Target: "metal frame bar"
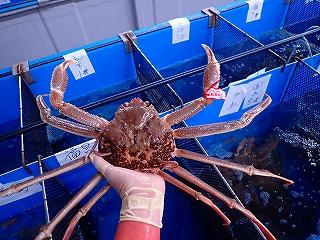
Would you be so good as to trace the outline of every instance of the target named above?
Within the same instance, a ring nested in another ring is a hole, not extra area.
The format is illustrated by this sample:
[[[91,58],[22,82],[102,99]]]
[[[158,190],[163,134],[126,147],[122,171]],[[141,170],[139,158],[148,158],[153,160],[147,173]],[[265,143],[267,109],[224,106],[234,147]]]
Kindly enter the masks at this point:
[[[90,110],[109,103],[114,102],[123,98],[132,96],[139,93],[149,90],[155,87],[164,85],[187,77],[200,73],[204,70],[206,66],[203,66],[166,78],[161,81],[151,83],[132,89],[126,91],[97,101],[90,104],[85,105],[80,108],[86,110]],[[221,60],[219,63],[222,65],[257,53],[275,47],[297,40],[304,37],[315,33],[320,32],[320,26],[307,32],[303,33],[265,45]],[[21,128],[2,135],[0,135],[0,142],[4,141],[11,138],[18,136],[24,133],[38,128],[47,124],[40,122],[30,124]],[[54,59],[48,60],[37,64],[31,65],[30,68],[42,65],[52,61],[55,61],[61,58],[56,58]],[[121,39],[104,44],[104,46],[113,44],[117,42],[121,41]],[[96,49],[102,46],[96,46],[89,49],[92,50]],[[12,73],[10,72],[4,75],[9,75]],[[0,78],[4,76],[3,73]],[[63,117],[61,114],[59,117]],[[287,65],[285,64],[283,68]]]

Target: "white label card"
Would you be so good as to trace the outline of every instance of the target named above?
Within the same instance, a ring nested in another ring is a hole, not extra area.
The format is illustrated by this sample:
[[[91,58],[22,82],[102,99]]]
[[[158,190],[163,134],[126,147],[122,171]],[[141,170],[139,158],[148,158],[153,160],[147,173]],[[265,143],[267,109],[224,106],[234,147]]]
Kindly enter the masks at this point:
[[[265,73],[266,72],[266,68],[264,68],[248,76],[246,79],[250,79],[258,76]]]
[[[11,3],[11,1],[9,0],[0,0],[0,5],[5,4]]]
[[[248,80],[249,79],[254,78],[260,75],[265,73],[266,68],[262,69],[248,76],[247,78],[233,82],[229,83],[229,87],[232,86],[241,84],[243,82]]]
[[[269,75],[267,75],[258,79],[252,81],[247,84],[247,91],[246,96],[244,100],[243,109],[249,108],[250,107],[261,102],[265,94],[271,75],[270,73]]]
[[[32,195],[38,192],[42,191],[42,189],[39,183],[38,183],[24,189],[20,192],[16,194],[11,194],[3,196],[0,197],[0,206],[16,201],[27,197]],[[0,182],[0,191],[1,191],[9,187],[14,183],[17,184],[28,180],[34,177],[32,176],[31,176],[19,180],[15,182],[13,182],[2,184]]]
[[[222,107],[220,112],[219,117],[222,116],[233,113],[238,112],[243,101],[244,100],[242,109],[248,108],[261,102],[264,97],[271,75],[270,74],[245,84],[233,85],[230,86],[226,99]]]
[[[175,44],[184,41],[189,40],[190,28],[190,21],[186,18],[178,18],[168,21],[169,23],[172,27],[172,44]]]
[[[263,0],[250,0],[245,2],[248,3],[249,7],[246,20],[246,23],[258,20],[260,19],[262,10],[263,2]]]
[[[95,142],[95,139],[83,143],[76,146],[65,150],[55,154],[55,156],[57,160],[61,166],[78,159],[84,156],[90,152]]]
[[[70,65],[71,72],[72,72],[76,80],[87,76],[91,74],[95,73],[95,71],[87,54],[85,50],[83,49],[82,49],[75,52],[67,54],[63,56],[65,60],[70,60],[70,59],[74,61],[74,63]]]
[[[220,112],[219,117],[222,116],[233,113],[238,112],[238,110],[239,110],[243,100],[244,99],[247,92],[246,84],[241,84],[243,85],[232,86],[230,87],[225,101]]]

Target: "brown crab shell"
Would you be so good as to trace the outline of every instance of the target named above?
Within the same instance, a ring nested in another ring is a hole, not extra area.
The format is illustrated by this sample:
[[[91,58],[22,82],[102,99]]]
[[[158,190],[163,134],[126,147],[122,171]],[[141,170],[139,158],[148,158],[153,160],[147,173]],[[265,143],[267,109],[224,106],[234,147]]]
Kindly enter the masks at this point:
[[[152,105],[139,99],[133,99],[130,103],[126,103],[120,106],[114,118],[106,128],[101,131],[98,149],[100,153],[108,153],[109,155],[103,156],[104,159],[113,165],[130,169],[147,171],[152,169],[164,167],[164,162],[171,161],[175,150],[175,144],[172,129],[166,122],[159,118],[158,113]]]

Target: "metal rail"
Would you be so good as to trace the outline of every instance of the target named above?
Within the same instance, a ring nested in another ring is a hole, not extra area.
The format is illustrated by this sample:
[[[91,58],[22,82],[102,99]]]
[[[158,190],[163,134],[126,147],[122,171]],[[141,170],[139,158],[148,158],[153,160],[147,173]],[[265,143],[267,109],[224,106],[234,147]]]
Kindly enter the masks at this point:
[[[45,181],[42,181],[41,183],[43,199],[44,209],[45,212],[46,224],[49,224],[50,222],[50,218],[48,206],[48,201],[46,191],[45,185]],[[40,155],[38,155],[38,159],[39,171],[41,175],[43,174],[42,161],[42,156]],[[50,233],[49,238],[49,240],[52,240],[52,233]]]
[[[23,120],[23,116],[22,91],[22,86],[21,65],[19,65],[17,66],[18,70],[18,82],[19,100],[19,104],[20,122],[20,128],[22,128],[24,127]],[[23,168],[27,167],[26,166],[25,154],[24,149],[24,134],[21,134],[20,138],[21,142],[21,159]]]
[[[205,65],[175,75],[164,79],[161,81],[151,83],[129,90],[114,95],[80,107],[82,109],[88,111],[116,101],[126,97],[129,97],[138,94],[156,87],[164,85],[203,72],[206,67]],[[307,32],[303,33],[272,43],[235,55],[231,57],[228,57],[219,61],[220,65],[226,64],[233,61],[267,50],[271,48],[275,47],[297,40],[306,36],[320,32],[320,26]],[[2,135],[0,135],[0,142],[20,135],[46,125],[45,123],[41,122],[37,122],[24,126],[24,127],[10,132]],[[38,63],[37,67],[38,66],[45,63]],[[35,65],[31,65],[30,68],[35,67]],[[64,118],[63,114],[58,116]],[[284,62],[284,67],[286,66]],[[10,72],[8,75],[12,73]]]
[[[319,27],[309,31],[292,36],[285,39],[279,40],[279,41],[250,50],[241,54],[238,54],[232,57],[227,58],[222,61],[229,61],[236,60],[241,57],[246,56],[266,50],[269,48],[276,47],[299,39],[304,37],[315,33],[320,32],[320,27]],[[109,42],[103,43],[96,46],[85,48],[86,52],[92,51],[101,48],[114,44],[122,42],[121,38],[119,37],[120,38]],[[58,56],[60,57],[56,57],[36,63],[32,64],[30,64],[29,68],[31,69],[37,67],[56,61],[61,60],[63,60],[63,56]],[[137,37],[140,36],[159,30],[164,29],[169,27],[169,23],[168,25],[160,26],[159,27],[148,30],[141,32],[136,35]],[[0,73],[0,78],[11,75],[11,70],[7,70],[9,71],[1,74]],[[195,20],[200,18],[200,17],[196,17],[198,18],[188,19],[191,20]],[[208,17],[205,13],[202,17]],[[222,64],[222,62],[219,63]]]

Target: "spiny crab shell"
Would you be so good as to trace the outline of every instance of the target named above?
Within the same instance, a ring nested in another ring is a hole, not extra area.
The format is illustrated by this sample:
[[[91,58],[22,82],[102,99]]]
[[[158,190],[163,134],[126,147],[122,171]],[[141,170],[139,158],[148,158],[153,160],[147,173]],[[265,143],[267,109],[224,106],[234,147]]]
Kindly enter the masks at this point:
[[[157,110],[148,102],[144,102],[138,98],[134,98],[128,103],[121,104],[117,111],[114,118],[107,127],[102,130],[99,139],[98,149],[101,154],[109,154],[103,158],[113,165],[116,166],[137,170],[147,171],[156,168],[161,168],[166,161],[171,161],[175,150],[175,145],[172,128],[159,117]]]

